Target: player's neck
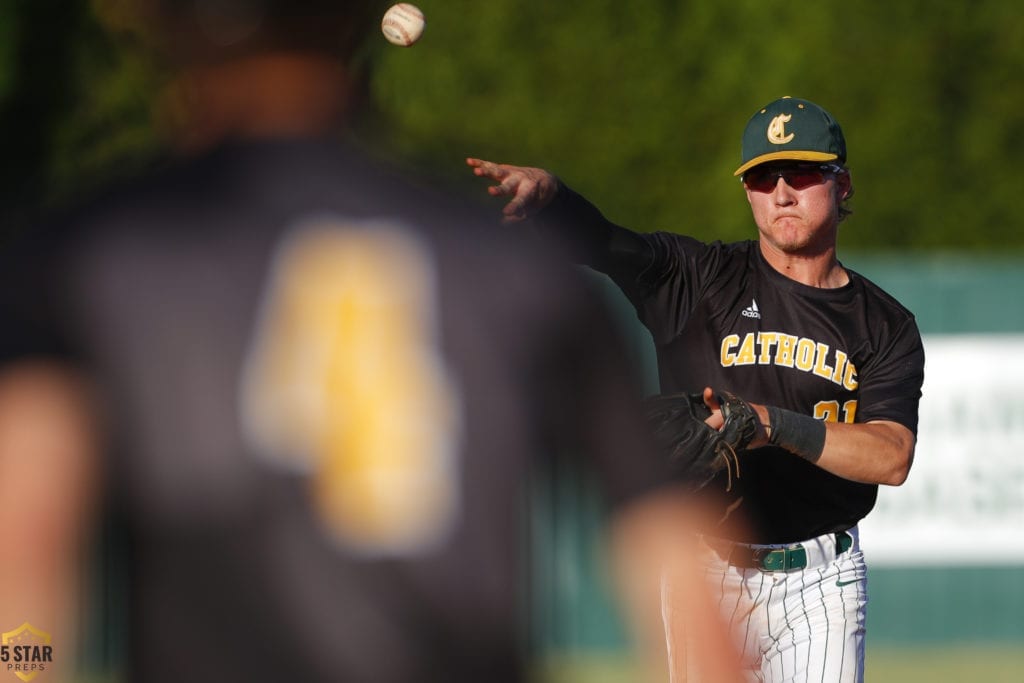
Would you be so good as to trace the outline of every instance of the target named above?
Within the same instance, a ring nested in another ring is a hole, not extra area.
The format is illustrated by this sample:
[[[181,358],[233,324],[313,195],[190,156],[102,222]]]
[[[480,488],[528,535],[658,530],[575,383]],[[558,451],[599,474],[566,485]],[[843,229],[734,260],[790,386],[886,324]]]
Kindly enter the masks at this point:
[[[340,126],[348,107],[350,79],[342,65],[328,58],[312,55],[282,53],[255,56],[223,63],[192,68],[175,80],[167,90],[160,114],[176,148],[186,153],[197,152],[228,138],[278,137],[308,136],[326,132]]]
[[[824,250],[810,253],[804,252],[787,252],[775,248],[764,240],[760,240],[760,248],[765,259],[772,268],[788,278],[808,286],[825,289],[835,289],[849,284],[849,276],[837,259],[835,247],[832,246]]]

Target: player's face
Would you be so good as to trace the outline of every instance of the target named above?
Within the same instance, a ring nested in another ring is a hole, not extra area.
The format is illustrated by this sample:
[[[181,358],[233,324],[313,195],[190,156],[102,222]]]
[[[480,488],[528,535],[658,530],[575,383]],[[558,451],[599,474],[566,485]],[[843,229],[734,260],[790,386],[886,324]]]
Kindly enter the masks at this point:
[[[835,246],[840,202],[848,195],[850,187],[849,175],[834,166],[811,163],[790,162],[779,164],[763,164],[752,169],[744,175],[744,186],[761,238],[780,251],[790,254],[815,254]]]

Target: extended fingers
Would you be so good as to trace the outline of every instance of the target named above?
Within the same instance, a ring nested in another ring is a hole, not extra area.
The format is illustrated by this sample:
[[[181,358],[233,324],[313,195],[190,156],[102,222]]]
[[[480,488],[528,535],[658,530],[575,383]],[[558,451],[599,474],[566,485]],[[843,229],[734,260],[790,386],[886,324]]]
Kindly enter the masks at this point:
[[[509,166],[475,158],[466,158],[466,164],[473,168],[474,175],[482,177],[486,177],[499,182],[503,180],[509,173]]]
[[[465,162],[473,169],[475,175],[493,180],[497,183],[487,188],[489,195],[511,197],[503,209],[503,221],[508,222],[515,222],[523,220],[536,213],[551,201],[557,188],[557,182],[551,174],[543,169],[496,163],[476,158],[468,157]]]
[[[519,168],[507,165],[495,163],[475,158],[466,158],[466,164],[473,168],[474,175],[487,178],[499,183],[487,188],[488,193],[493,196],[502,196],[515,195],[524,176]]]

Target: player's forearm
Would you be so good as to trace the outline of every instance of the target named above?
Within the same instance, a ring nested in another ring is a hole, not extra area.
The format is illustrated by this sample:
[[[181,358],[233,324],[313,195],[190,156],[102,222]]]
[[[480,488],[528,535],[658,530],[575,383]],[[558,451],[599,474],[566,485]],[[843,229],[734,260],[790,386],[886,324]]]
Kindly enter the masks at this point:
[[[735,683],[743,681],[738,653],[729,639],[726,624],[721,621],[705,578],[705,570],[700,561],[697,530],[721,523],[718,511],[705,508],[686,491],[667,488],[660,492],[645,496],[616,511],[609,529],[609,548],[617,598],[624,612],[636,650],[635,654],[641,662],[645,681],[687,680],[687,671],[700,673],[699,680],[717,683]]]
[[[56,667],[73,662],[73,640],[77,627],[79,598],[78,589],[89,548],[86,539],[94,518],[98,460],[93,418],[85,389],[77,378],[57,366],[44,363],[24,363],[0,369],[0,518],[9,521],[0,526],[0,548],[5,554],[0,567],[0,627],[14,628],[26,621],[60,641],[60,661],[52,662]]]
[[[916,439],[911,431],[899,423],[886,421],[853,424],[820,422],[811,417],[758,404],[752,404],[765,431],[750,446],[754,448],[770,444],[781,447],[838,476],[861,483],[899,486],[906,480],[912,462]],[[772,423],[781,417],[790,419],[784,424]],[[821,434],[812,434],[819,429]]]
[[[825,447],[817,464],[827,471],[850,480],[870,484],[901,485],[907,478],[912,463],[916,439],[912,432],[904,426],[894,422],[881,421],[859,424],[827,423]]]

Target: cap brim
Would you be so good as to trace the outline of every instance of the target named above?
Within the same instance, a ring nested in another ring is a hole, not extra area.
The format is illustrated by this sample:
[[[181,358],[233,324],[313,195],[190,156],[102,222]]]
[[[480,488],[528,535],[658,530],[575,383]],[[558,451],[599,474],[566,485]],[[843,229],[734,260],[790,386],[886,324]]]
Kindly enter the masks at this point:
[[[746,171],[755,166],[771,161],[782,160],[823,161],[832,161],[838,159],[838,154],[810,151],[793,150],[789,151],[775,152],[756,157],[745,163],[734,172],[734,176],[740,176]]]

